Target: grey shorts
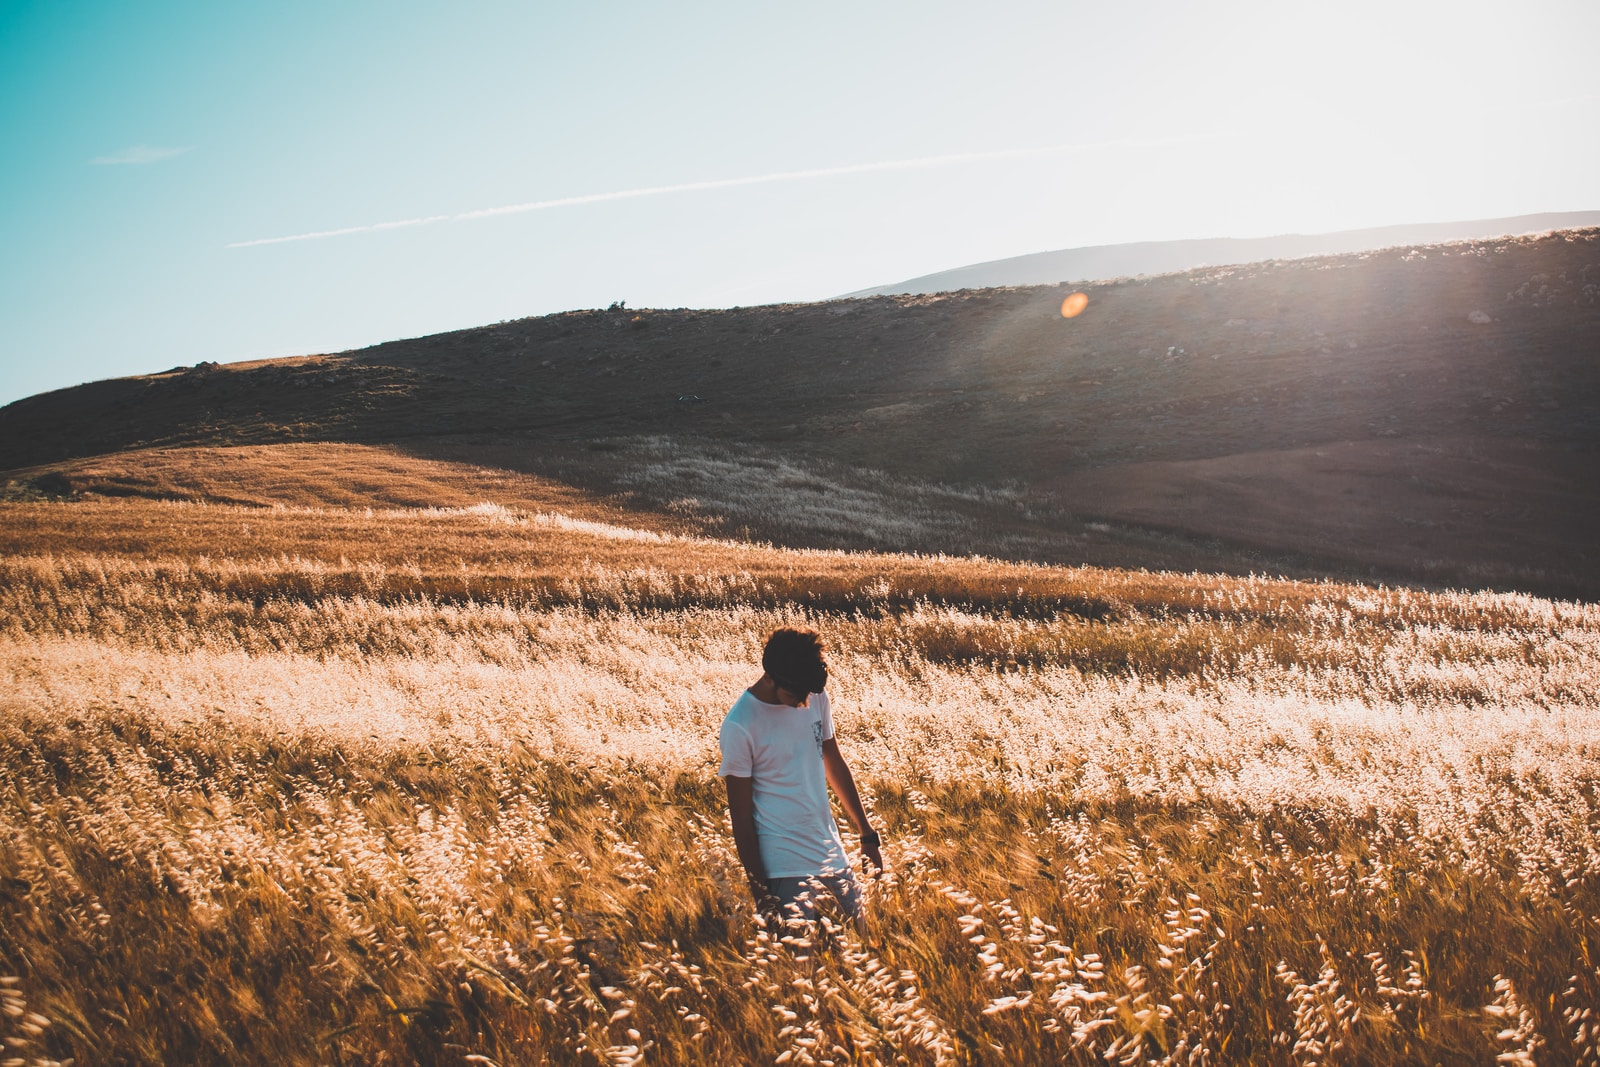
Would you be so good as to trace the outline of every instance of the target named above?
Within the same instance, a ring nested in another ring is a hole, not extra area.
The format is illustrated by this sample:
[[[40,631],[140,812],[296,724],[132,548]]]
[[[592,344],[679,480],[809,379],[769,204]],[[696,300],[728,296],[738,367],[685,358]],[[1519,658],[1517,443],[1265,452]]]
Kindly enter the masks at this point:
[[[817,918],[817,900],[825,895],[831,895],[837,903],[845,918],[855,921],[862,919],[864,909],[861,888],[853,871],[811,876],[773,878],[768,880],[769,891],[791,917],[812,922]]]

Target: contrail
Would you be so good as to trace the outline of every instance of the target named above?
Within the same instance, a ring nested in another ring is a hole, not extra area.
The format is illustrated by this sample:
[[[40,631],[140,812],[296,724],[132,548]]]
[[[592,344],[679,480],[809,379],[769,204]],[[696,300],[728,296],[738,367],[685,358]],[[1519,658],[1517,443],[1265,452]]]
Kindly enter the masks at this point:
[[[783,182],[807,180],[875,172],[930,168],[964,163],[1033,157],[1112,148],[1159,147],[1203,139],[1197,135],[1153,140],[1125,140],[935,156],[685,183],[558,198],[456,213],[427,216],[283,236],[232,242],[226,248],[241,248],[313,240],[452,222],[457,222],[619,200]]]

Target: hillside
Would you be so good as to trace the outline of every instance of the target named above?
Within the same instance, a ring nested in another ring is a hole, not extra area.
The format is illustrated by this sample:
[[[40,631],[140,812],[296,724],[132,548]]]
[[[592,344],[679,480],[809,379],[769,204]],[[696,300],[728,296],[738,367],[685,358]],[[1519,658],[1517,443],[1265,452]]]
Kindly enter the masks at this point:
[[[97,493],[172,496],[140,450],[336,441],[382,447],[386,456],[533,474],[699,529],[794,544],[974,551],[1052,561],[1366,576],[1600,597],[1600,479],[1594,474],[1600,419],[1600,229],[1220,268],[1086,285],[1088,311],[1062,320],[1059,285],[712,311],[616,309],[559,314],[327,355],[221,366],[207,364],[43,394],[0,408],[0,467],[12,498]]]
[[[1199,268],[1310,256],[1347,254],[1401,246],[1425,245],[1600,226],[1600,211],[1538,214],[1457,222],[1389,226],[1314,234],[1290,234],[1253,238],[1218,238],[1139,242],[1055,250],[968,265],[847,294],[854,297],[862,296],[944,292],[966,288],[1052,284],[1113,277],[1177,272]]]

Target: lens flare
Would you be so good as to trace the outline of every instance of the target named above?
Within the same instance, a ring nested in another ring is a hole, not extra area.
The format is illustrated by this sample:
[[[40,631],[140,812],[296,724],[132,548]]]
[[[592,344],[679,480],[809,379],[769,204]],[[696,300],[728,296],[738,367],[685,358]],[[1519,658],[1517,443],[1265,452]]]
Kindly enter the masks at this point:
[[[1063,300],[1060,311],[1062,317],[1070,319],[1077,316],[1086,308],[1088,301],[1087,295],[1082,292],[1074,292]]]

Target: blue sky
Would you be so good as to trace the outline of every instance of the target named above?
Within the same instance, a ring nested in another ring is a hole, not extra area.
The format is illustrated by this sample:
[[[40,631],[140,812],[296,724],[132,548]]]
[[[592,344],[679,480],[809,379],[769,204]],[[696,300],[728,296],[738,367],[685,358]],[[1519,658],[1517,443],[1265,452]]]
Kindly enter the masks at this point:
[[[1587,0],[1507,3],[1349,3],[752,4],[536,4],[85,2],[0,2],[0,402],[82,381],[194,363],[332,351],[408,336],[626,299],[630,306],[725,306],[820,298],[968,263],[1052,249],[1139,240],[1258,235],[1600,208],[1600,5]],[[571,199],[580,203],[457,219],[487,209]],[[673,190],[612,200],[590,197],[645,189]],[[354,228],[341,236],[250,243]]]

